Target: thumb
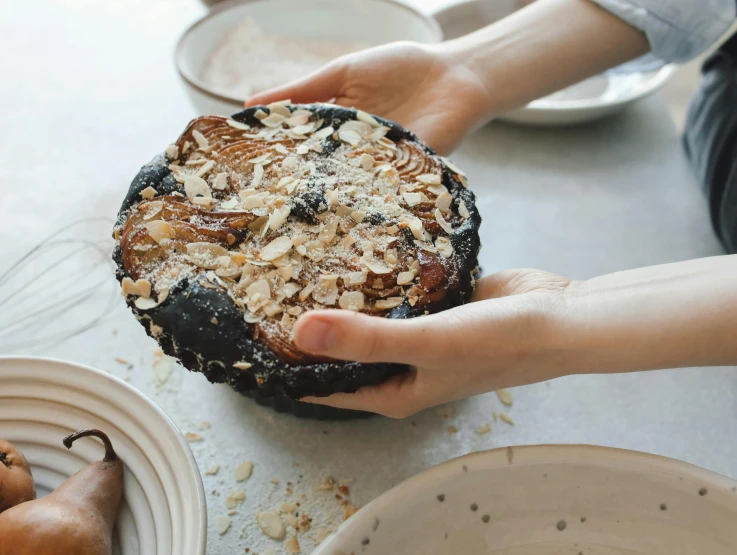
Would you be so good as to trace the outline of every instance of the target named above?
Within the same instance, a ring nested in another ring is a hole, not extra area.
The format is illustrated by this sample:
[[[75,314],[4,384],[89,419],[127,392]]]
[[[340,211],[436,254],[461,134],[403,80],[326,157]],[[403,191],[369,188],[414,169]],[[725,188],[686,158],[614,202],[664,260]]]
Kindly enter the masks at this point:
[[[336,61],[305,77],[254,95],[247,99],[245,103],[246,107],[257,105],[265,105],[278,101],[289,99],[293,104],[320,102],[324,102],[338,96],[343,80],[345,70],[343,64]]]
[[[429,366],[436,365],[448,355],[448,327],[438,315],[425,316],[404,320],[395,320],[340,310],[310,311],[299,318],[294,329],[294,341],[299,348],[305,351],[337,359],[365,362],[392,362],[418,366]]]

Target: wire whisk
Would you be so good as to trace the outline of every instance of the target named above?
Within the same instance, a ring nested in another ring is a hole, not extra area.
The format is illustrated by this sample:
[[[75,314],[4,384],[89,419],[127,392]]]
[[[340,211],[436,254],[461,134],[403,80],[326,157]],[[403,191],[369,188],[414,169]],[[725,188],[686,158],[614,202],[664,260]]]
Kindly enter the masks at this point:
[[[114,276],[114,265],[111,259],[113,243],[110,233],[113,223],[111,218],[86,218],[67,225],[51,234],[32,248],[0,275],[0,353],[30,352],[53,346],[96,326],[113,310],[118,302],[119,288]]]

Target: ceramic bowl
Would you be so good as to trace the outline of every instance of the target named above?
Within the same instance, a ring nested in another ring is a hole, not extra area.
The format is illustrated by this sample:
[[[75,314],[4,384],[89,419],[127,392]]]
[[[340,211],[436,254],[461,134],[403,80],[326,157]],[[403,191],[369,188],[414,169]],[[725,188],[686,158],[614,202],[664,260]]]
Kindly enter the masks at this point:
[[[443,37],[439,26],[435,20],[404,4],[393,0],[302,0],[298,3],[291,0],[231,0],[217,3],[209,13],[186,30],[178,42],[175,53],[175,63],[197,113],[229,115],[242,108],[244,99],[231,96],[227,92],[216,90],[204,83],[201,77],[208,60],[227,32],[250,17],[264,30],[295,37],[356,41],[373,46],[399,40],[410,40],[426,43],[441,41]]]
[[[312,555],[372,554],[475,555],[503,554],[508,555],[653,555],[694,554],[725,555],[735,553],[737,542],[737,482],[683,462],[647,454],[604,447],[555,445],[506,448],[473,454],[441,464],[410,479],[363,507],[333,534]]]
[[[629,64],[591,78],[548,96],[534,101],[520,109],[500,115],[497,119],[528,125],[553,126],[573,125],[597,120],[614,114],[660,89],[673,75],[678,67],[674,63],[647,71],[644,66]],[[530,3],[530,0],[465,0],[449,6],[434,14],[443,31],[445,38],[452,39],[474,31],[503,18]]]
[[[75,364],[49,359],[0,357],[0,436],[16,445],[31,464],[39,496],[47,494],[86,464],[101,459],[104,452],[100,442],[90,439],[79,439],[69,451],[62,444],[62,439],[74,430],[97,427],[108,434],[117,453],[125,463],[125,492],[114,538],[116,555],[205,555],[207,516],[204,489],[195,460],[184,438],[170,420],[155,404],[125,382],[100,371]]]

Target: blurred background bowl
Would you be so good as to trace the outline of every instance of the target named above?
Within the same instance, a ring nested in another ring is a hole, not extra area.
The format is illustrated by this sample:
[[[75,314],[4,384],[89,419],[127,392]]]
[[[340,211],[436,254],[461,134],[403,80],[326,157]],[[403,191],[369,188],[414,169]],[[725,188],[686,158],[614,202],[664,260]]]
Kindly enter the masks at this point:
[[[152,401],[123,381],[101,371],[71,363],[49,359],[0,357],[0,436],[14,444],[27,458],[32,468],[39,497],[49,493],[88,463],[102,459],[104,452],[101,442],[85,439],[77,441],[70,451],[63,446],[62,439],[74,431],[89,428],[97,428],[108,434],[117,453],[125,464],[125,485],[124,496],[114,534],[114,555],[206,555],[207,513],[204,489],[195,460],[184,438],[172,422]]]
[[[229,115],[243,107],[243,99],[222,90],[217,90],[203,81],[203,73],[210,57],[230,30],[250,17],[264,32],[277,33],[293,38],[354,41],[374,46],[400,40],[409,40],[426,43],[443,41],[442,31],[434,19],[402,3],[391,0],[302,0],[298,3],[291,0],[229,0],[224,2],[217,2],[209,13],[186,30],[179,41],[175,53],[175,63],[195,107],[200,114]]]

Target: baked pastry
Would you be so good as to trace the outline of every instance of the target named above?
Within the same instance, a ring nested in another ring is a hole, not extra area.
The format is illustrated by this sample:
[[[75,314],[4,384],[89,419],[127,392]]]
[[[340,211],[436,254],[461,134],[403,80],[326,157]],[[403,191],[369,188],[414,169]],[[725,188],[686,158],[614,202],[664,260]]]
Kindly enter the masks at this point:
[[[346,362],[316,357],[300,351],[290,339],[294,322],[304,311],[321,308],[353,310],[388,318],[410,318],[466,303],[474,289],[481,220],[462,172],[395,123],[358,111],[330,105],[293,105],[279,103],[245,110],[230,117],[207,116],[192,120],[177,141],[138,172],[122,205],[115,228],[117,275],[131,310],[168,355],[177,357],[187,369],[204,373],[211,382],[226,382],[239,391],[258,390],[262,395],[323,396],[381,382],[407,369],[404,365]]]

